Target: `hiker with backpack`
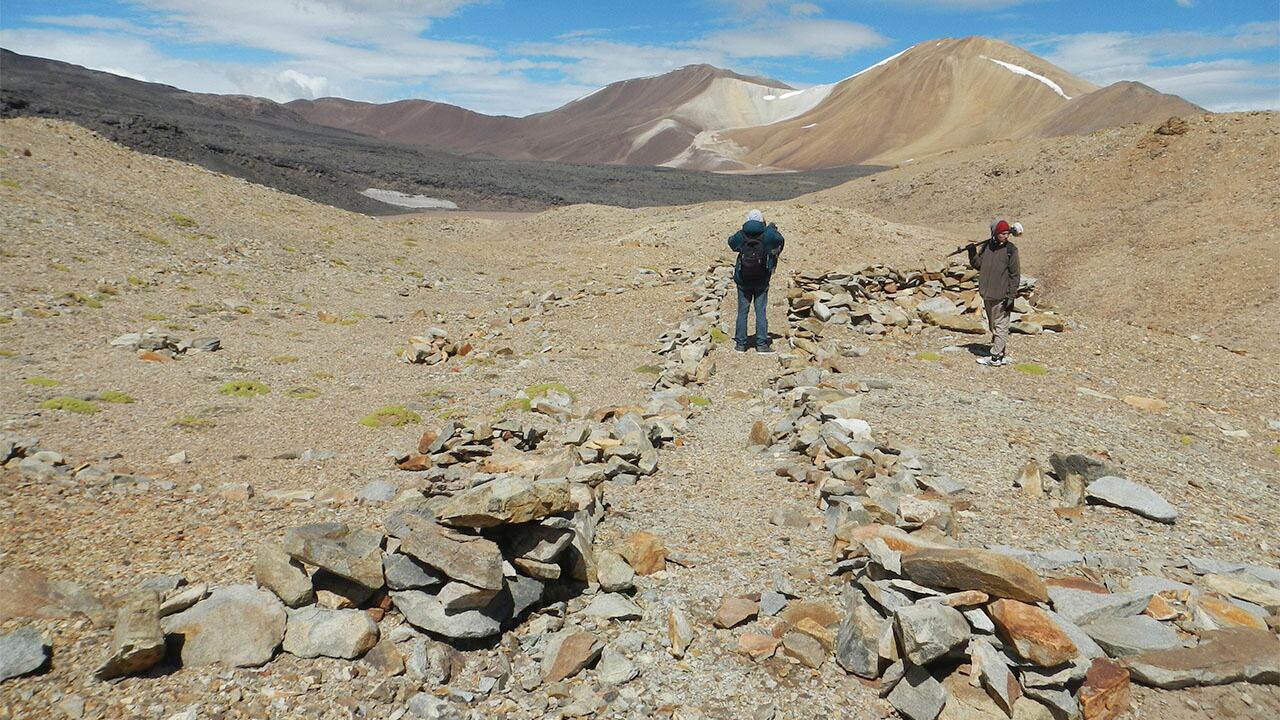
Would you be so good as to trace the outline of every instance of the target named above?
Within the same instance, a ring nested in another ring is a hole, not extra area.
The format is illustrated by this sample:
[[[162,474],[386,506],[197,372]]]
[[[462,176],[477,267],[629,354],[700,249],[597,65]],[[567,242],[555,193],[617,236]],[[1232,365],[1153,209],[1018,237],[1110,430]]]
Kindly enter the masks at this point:
[[[1001,366],[1010,364],[1011,360],[1006,355],[1011,313],[1021,283],[1020,262],[1018,249],[1009,239],[1015,228],[1003,219],[992,222],[990,238],[980,244],[976,243],[967,246],[969,265],[979,272],[979,292],[984,302],[988,324],[992,334],[992,341],[988,355],[977,359],[977,363],[988,366]]]
[[[728,239],[729,248],[738,253],[733,278],[737,288],[738,302],[734,341],[737,352],[746,352],[751,338],[747,334],[748,313],[754,306],[755,318],[755,347],[757,352],[768,353],[773,352],[769,335],[766,312],[769,281],[786,241],[773,223],[766,223],[763,213],[757,209],[751,209],[741,229]]]

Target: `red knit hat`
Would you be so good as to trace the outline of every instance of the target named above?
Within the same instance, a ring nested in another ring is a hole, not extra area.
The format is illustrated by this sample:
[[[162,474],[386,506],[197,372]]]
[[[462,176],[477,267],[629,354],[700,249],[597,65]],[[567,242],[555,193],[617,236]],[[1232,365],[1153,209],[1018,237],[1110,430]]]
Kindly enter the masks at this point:
[[[995,226],[993,230],[993,236],[1006,232],[1011,232],[1011,227],[1008,222],[1004,220],[1000,220]]]

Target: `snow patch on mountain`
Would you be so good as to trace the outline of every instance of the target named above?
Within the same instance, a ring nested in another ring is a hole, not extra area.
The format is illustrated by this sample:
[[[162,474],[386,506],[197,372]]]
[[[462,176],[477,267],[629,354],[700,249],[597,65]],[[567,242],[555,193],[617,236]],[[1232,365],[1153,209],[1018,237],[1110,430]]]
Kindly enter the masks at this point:
[[[982,56],[982,57],[1007,69],[1016,74],[1027,76],[1037,80],[1044,84],[1061,96],[1070,101],[1072,97],[1067,95],[1060,85],[1048,78],[1032,71],[1017,65],[998,60],[990,57]]]

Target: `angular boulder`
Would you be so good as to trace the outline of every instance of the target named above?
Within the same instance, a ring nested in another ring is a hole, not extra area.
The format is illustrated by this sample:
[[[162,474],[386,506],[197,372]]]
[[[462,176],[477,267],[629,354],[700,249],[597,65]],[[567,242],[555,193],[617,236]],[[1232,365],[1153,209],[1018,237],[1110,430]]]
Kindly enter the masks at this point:
[[[423,630],[447,637],[458,639],[469,639],[489,637],[501,632],[502,624],[515,614],[511,593],[502,592],[495,596],[485,607],[449,613],[437,597],[418,590],[391,591],[392,602],[409,623]]]
[[[555,514],[575,511],[576,507],[570,497],[568,481],[563,479],[533,481],[519,476],[502,476],[492,481],[453,496],[439,511],[440,522],[454,527],[485,528],[506,524],[530,522]]]
[[[968,642],[971,633],[969,624],[957,609],[938,603],[922,603],[901,608],[894,612],[895,633],[904,656],[911,664],[923,666],[945,655]]]
[[[1002,638],[1010,645],[1018,656],[1041,667],[1052,667],[1068,662],[1079,654],[1078,648],[1053,619],[1043,610],[1036,606],[1011,600],[1002,599],[989,604],[987,611]]]
[[[160,594],[153,590],[137,591],[129,598],[119,612],[113,634],[112,648],[109,657],[95,672],[95,677],[104,680],[138,674],[150,669],[163,658],[166,652],[165,638],[160,623]]]
[[[1085,681],[1078,693],[1084,720],[1115,720],[1128,711],[1130,702],[1130,672],[1111,660],[1100,658],[1094,660],[1087,673]]]
[[[289,607],[298,607],[315,601],[315,595],[311,580],[302,564],[298,561],[293,559],[279,547],[271,543],[263,543],[258,548],[253,567],[255,581],[261,586],[273,592]]]
[[[31,626],[22,626],[5,635],[0,635],[0,681],[6,680],[36,672],[49,661],[49,647],[39,630]]]
[[[1132,677],[1142,684],[1167,689],[1177,689],[1194,686],[1219,685],[1242,681],[1261,684],[1280,684],[1280,641],[1271,632],[1249,628],[1234,628],[1203,633],[1201,644],[1195,647],[1158,651],[1125,658],[1122,663],[1130,670]]]
[[[342,523],[318,523],[292,528],[286,532],[282,545],[285,552],[294,559],[322,568],[342,577],[374,590],[381,588],[384,583],[381,553],[383,535],[368,529],[351,528]]]
[[[369,614],[360,610],[330,610],[314,607],[288,611],[287,625],[283,643],[284,651],[302,658],[326,657],[345,659],[354,659],[366,654],[378,641],[378,629]]]
[[[550,639],[543,654],[541,668],[544,682],[557,682],[573,676],[598,659],[603,649],[603,642],[590,632],[574,628],[561,631]]]
[[[1034,603],[1047,601],[1049,597],[1047,588],[1041,578],[1025,564],[1007,555],[973,548],[923,548],[902,556],[901,569],[911,580],[924,586],[957,590],[979,590],[993,597],[1010,599]]]
[[[181,645],[180,657],[184,666],[219,664],[234,667],[252,667],[264,664],[270,660],[283,639],[286,625],[285,606],[270,592],[245,584],[214,589],[208,597],[186,610],[163,619],[162,626],[166,634],[176,636]]]
[[[502,555],[496,543],[484,538],[454,532],[430,523],[402,532],[400,552],[411,556],[424,564],[437,569],[449,577],[483,589],[498,590],[503,586]]]

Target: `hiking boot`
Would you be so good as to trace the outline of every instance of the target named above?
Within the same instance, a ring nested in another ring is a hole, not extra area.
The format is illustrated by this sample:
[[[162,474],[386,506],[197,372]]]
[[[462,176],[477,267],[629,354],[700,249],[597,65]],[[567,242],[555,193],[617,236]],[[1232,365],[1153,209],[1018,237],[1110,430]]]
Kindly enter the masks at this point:
[[[1013,364],[1013,360],[1006,355],[1002,355],[997,358],[997,362],[992,363],[999,366],[1005,366]]]
[[[770,354],[775,352],[771,345],[767,345],[763,346],[757,347],[757,353]]]
[[[983,356],[976,359],[976,363],[985,366],[997,366],[999,363],[999,359],[992,356]]]
[[[746,352],[748,348],[744,345],[735,345],[735,351],[738,352],[744,353]]]

